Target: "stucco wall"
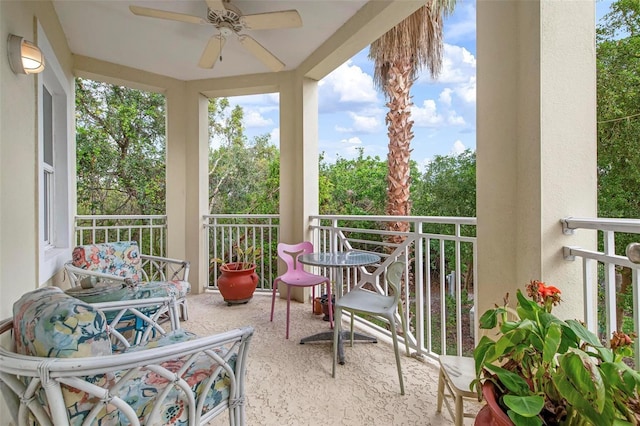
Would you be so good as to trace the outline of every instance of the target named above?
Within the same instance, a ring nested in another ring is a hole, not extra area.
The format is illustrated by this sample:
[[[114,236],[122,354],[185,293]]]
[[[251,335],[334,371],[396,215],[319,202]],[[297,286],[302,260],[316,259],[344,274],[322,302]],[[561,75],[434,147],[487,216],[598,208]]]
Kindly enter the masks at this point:
[[[10,68],[7,57],[7,37],[11,33],[37,43],[37,29],[39,23],[55,51],[73,100],[73,82],[70,53],[53,7],[49,1],[1,1],[0,6],[0,28],[2,32],[0,46],[0,318],[10,317],[13,302],[26,291],[37,288],[38,284],[49,277],[39,277],[38,194],[38,174],[37,92],[40,75],[15,75]],[[73,130],[73,114],[72,109],[69,113],[69,128]],[[68,143],[75,147],[74,141],[70,137]]]
[[[566,217],[596,217],[596,133],[595,10],[593,1],[568,2],[542,1],[481,1],[477,8],[477,152],[478,288],[478,315],[496,303],[508,292],[515,307],[515,292],[534,278],[559,286],[566,296],[558,314],[579,319],[583,316],[580,263],[563,260],[562,246],[567,245],[596,248],[595,233],[583,232],[574,236],[563,235],[559,219]]]

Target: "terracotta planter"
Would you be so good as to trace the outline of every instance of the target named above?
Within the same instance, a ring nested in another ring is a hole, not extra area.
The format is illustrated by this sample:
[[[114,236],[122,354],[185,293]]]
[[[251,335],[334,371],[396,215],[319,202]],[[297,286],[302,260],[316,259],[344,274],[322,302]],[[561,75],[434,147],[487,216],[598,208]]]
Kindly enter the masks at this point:
[[[498,404],[493,383],[491,382],[485,382],[482,386],[482,393],[486,403],[478,413],[473,424],[479,426],[514,426],[514,424]]]
[[[256,266],[255,264],[251,267],[247,269],[238,269],[240,263],[229,263],[220,267],[221,274],[218,280],[218,288],[225,301],[228,305],[246,303],[251,299],[256,288],[259,278],[255,272]]]

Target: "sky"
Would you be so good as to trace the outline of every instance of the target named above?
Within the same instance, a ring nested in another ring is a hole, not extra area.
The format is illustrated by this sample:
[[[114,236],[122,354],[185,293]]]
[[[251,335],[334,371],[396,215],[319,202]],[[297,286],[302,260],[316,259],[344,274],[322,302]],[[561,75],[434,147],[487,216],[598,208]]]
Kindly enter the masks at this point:
[[[426,67],[420,74],[411,91],[413,103],[412,112],[414,138],[411,143],[411,158],[424,168],[436,155],[448,155],[461,153],[466,149],[476,150],[476,0],[458,0],[454,13],[445,20],[443,67],[436,81],[432,80]],[[373,86],[373,62],[368,60],[368,46],[319,82],[319,152],[324,154],[325,160],[332,163],[338,158],[350,159],[357,156],[359,147],[366,155],[386,160],[388,140],[385,118],[386,111],[384,95]],[[247,136],[251,139],[255,136],[269,134],[276,145],[279,141],[278,94],[265,94],[230,98],[231,105],[242,105],[245,115],[244,122]],[[597,0],[596,5],[596,21],[608,11],[611,0]]]

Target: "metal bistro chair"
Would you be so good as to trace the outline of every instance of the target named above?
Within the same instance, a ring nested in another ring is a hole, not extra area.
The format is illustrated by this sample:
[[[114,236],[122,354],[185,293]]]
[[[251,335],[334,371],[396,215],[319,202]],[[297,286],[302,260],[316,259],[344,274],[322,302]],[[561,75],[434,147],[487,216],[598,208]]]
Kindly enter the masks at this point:
[[[384,318],[389,322],[391,331],[401,392],[404,396],[404,385],[402,375],[395,316],[398,309],[401,320],[403,332],[406,334],[407,329],[401,301],[400,299],[401,279],[405,269],[405,263],[397,261],[389,265],[385,274],[386,280],[393,292],[390,296],[369,291],[361,286],[352,290],[338,299],[335,304],[335,321],[333,351],[333,359],[332,376],[335,377],[336,364],[338,355],[338,341],[340,332],[342,311],[349,311],[351,315],[350,329],[351,333],[351,346],[353,346],[354,318],[355,312]],[[406,355],[410,356],[408,341],[405,335]]]
[[[287,271],[282,275],[276,277],[273,283],[272,299],[270,321],[273,321],[275,298],[279,281],[287,285],[287,303],[286,326],[286,338],[289,339],[290,307],[290,297],[291,287],[312,287],[312,300],[315,299],[315,287],[326,282],[327,288],[329,316],[330,326],[333,327],[333,317],[331,299],[331,286],[329,278],[323,276],[310,273],[304,270],[304,265],[298,261],[298,257],[303,254],[314,253],[313,244],[307,241],[296,244],[279,243],[277,249],[279,257],[286,263]]]

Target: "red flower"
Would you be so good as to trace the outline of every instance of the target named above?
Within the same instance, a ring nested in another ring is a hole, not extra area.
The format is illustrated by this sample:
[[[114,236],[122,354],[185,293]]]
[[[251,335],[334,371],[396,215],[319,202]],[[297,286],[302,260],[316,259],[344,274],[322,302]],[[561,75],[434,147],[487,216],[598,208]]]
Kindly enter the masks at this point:
[[[553,286],[547,286],[542,282],[538,282],[538,291],[540,295],[544,298],[548,297],[552,297],[556,295],[557,294],[561,294],[561,291],[557,288]]]

